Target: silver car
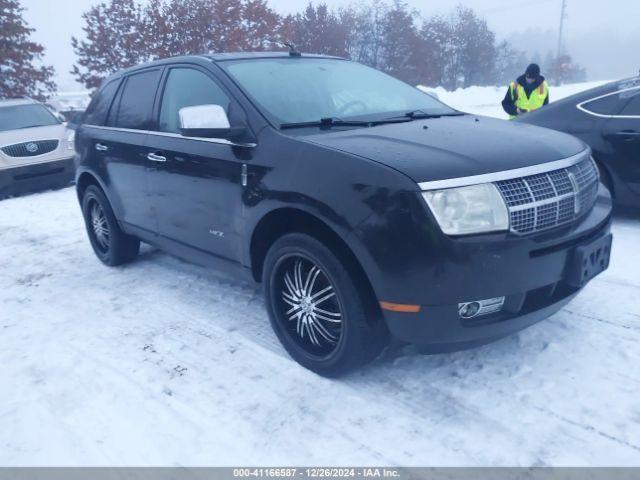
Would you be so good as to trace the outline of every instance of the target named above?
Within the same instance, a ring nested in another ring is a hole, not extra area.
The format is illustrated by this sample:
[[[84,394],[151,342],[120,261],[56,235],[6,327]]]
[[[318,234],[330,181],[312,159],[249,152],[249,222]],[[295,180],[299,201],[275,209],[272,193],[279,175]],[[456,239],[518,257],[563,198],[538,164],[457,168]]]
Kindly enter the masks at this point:
[[[72,182],[75,169],[73,158],[75,154],[73,140],[74,132],[70,130],[46,106],[32,99],[15,99],[11,100],[0,100],[0,198],[36,191],[64,187]]]

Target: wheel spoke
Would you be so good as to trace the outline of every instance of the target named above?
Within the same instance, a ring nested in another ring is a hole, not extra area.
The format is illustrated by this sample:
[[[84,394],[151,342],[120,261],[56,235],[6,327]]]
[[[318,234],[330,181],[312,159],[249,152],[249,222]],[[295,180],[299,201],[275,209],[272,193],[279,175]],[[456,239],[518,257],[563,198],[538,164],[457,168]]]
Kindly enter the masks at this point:
[[[318,267],[314,265],[310,270],[307,276],[307,278],[304,287],[304,292],[308,295],[312,290],[316,280],[321,271]]]
[[[290,306],[295,308],[300,306],[300,304],[294,301],[292,301],[287,298],[283,295],[283,301]]]
[[[334,288],[330,285],[320,291],[310,296],[311,300],[314,300],[320,296],[332,290]]]
[[[306,320],[307,329],[309,333],[309,336],[311,340],[316,346],[320,346],[320,343],[317,338],[315,324],[312,318],[308,315],[306,316],[307,322]]]
[[[294,296],[287,292],[282,292],[283,297],[286,298],[292,302],[296,302],[299,303],[299,302],[298,298],[294,297]]]
[[[335,292],[332,292],[330,293],[322,298],[322,299],[315,301],[315,305],[319,305],[326,301],[327,300],[335,296]]]
[[[312,325],[318,332],[323,337],[328,341],[333,343],[338,339],[330,333],[326,329],[320,322],[314,321]]]
[[[294,268],[294,272],[295,284],[297,288],[297,290],[300,295],[304,295],[305,293],[303,289],[302,270],[302,263],[299,259],[295,264]]]
[[[343,321],[339,318],[333,318],[327,317],[317,313],[314,313],[314,315],[318,318],[327,322],[334,323],[340,323]]]
[[[287,288],[288,288],[289,292],[293,297],[297,297],[298,296],[298,292],[293,283],[290,277],[290,275],[288,271],[284,276],[284,280]]]
[[[341,313],[337,312],[339,313],[330,312],[317,307],[316,305],[314,308],[314,312],[317,312],[324,315],[331,316],[339,318],[341,317]]]

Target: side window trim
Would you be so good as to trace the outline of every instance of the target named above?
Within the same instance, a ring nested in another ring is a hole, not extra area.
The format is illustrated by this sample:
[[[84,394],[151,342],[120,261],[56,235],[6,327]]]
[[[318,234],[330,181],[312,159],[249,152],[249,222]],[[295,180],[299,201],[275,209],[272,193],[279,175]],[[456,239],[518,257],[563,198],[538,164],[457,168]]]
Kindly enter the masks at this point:
[[[123,78],[118,78],[106,83],[105,83],[103,87],[99,89],[96,93],[95,99],[91,102],[95,101],[97,102],[99,98],[111,84],[116,84],[117,89],[111,98],[107,107],[102,123],[105,125],[107,125],[110,113],[122,87],[123,82]],[[93,113],[88,108],[83,116]],[[88,126],[97,126],[93,123],[89,123]],[[89,106],[91,107],[91,103]],[[84,118],[83,121],[84,124]]]
[[[224,84],[219,80],[215,74],[199,65],[194,63],[174,63],[166,66],[161,79],[154,105],[153,116],[151,123],[154,129],[159,132],[160,124],[160,118],[162,105],[165,92],[171,71],[175,69],[190,69],[198,71],[206,76],[220,88],[225,95],[229,98],[230,104],[242,111],[246,118],[246,112]]]
[[[123,92],[128,80],[128,76],[120,78],[120,83],[109,108],[104,122],[105,126],[115,126],[115,121],[116,121],[119,110],[122,93]]]
[[[154,122],[155,112],[158,100],[158,91],[164,79],[166,67],[162,66],[153,66],[151,67],[133,71],[123,76],[122,80],[107,116],[107,122],[113,121],[107,126],[112,127],[117,127],[119,113],[123,94],[130,78],[135,75],[142,74],[153,71],[160,71],[158,82],[156,85],[156,91],[154,96],[152,108],[146,121],[152,126]],[[146,130],[120,128],[120,130],[135,131],[148,131]],[[117,100],[117,107],[115,110],[115,117],[111,117],[112,110],[114,109]]]
[[[634,87],[628,88],[620,90],[599,96],[582,102],[577,105],[577,109],[587,114],[601,118],[614,119],[640,119],[640,115],[618,115],[620,114],[612,115],[602,114],[591,111],[587,107],[588,104],[602,99],[607,97],[624,93],[637,90],[640,90],[640,86],[636,86]],[[630,97],[620,111],[623,111],[631,97]]]

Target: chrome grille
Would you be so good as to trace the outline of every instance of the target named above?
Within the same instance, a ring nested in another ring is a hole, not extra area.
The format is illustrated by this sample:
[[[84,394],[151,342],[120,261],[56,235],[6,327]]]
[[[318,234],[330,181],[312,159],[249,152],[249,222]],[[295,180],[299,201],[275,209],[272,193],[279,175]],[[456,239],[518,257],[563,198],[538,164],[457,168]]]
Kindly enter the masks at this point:
[[[588,158],[575,165],[554,171],[513,179],[495,182],[507,204],[510,214],[511,231],[517,234],[530,234],[567,224],[584,215],[592,209],[596,200],[598,188],[598,174],[595,164]]]
[[[58,148],[59,142],[58,140],[40,140],[38,141],[33,141],[10,145],[1,148],[2,152],[8,156],[13,157],[31,157],[41,155],[52,152]]]

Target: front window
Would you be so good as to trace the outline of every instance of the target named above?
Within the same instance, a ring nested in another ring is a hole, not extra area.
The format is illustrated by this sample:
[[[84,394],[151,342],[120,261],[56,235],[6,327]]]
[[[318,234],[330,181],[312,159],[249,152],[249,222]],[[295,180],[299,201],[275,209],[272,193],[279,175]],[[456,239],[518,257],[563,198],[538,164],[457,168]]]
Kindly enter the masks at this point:
[[[26,105],[19,105],[0,107],[0,131],[4,131],[21,129],[34,127],[49,126],[59,124],[59,120],[48,110],[44,106],[37,104],[28,104]]]
[[[221,66],[234,78],[251,98],[278,122],[282,124],[313,122],[328,118],[378,120],[392,115],[418,111],[423,114],[434,115],[456,114],[454,110],[434,98],[407,84],[376,70],[354,62],[332,59],[310,58],[273,58],[220,62]]]

